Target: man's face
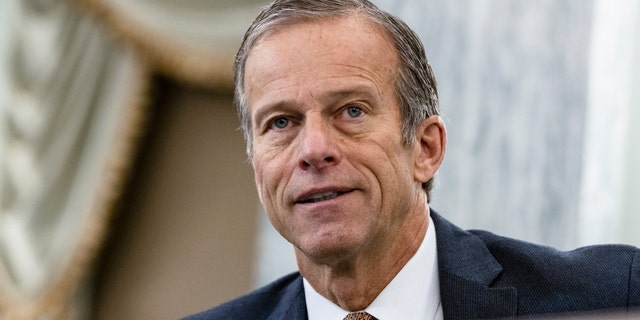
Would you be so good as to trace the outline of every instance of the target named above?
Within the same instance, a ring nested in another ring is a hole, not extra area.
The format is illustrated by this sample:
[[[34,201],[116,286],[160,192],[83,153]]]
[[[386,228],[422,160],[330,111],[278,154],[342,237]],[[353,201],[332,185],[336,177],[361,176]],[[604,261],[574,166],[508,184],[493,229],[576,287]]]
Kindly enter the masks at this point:
[[[412,210],[421,191],[420,182],[413,178],[416,148],[403,148],[400,111],[394,89],[394,79],[398,63],[393,46],[379,27],[357,16],[290,25],[264,37],[253,47],[246,62],[245,85],[253,139],[253,163],[259,195],[274,227],[306,257],[318,261],[329,263],[358,256],[372,250],[378,250],[401,230],[416,213]]]

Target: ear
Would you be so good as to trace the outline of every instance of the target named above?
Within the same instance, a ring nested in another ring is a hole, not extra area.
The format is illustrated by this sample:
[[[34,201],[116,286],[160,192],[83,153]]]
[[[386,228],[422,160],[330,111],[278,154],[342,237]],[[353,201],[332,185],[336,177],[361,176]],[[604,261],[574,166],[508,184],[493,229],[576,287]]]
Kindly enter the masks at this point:
[[[424,119],[417,129],[416,134],[415,150],[416,154],[415,161],[414,179],[418,182],[426,182],[434,176],[441,164],[444,158],[446,145],[446,129],[442,120],[439,116],[435,115]]]

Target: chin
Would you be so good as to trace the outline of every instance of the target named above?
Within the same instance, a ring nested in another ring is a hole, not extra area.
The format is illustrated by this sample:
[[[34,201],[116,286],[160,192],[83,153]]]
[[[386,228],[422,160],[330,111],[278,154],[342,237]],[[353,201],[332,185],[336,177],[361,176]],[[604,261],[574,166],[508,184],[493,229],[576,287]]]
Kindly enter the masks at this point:
[[[320,263],[327,264],[334,264],[346,259],[348,259],[356,254],[361,246],[361,242],[354,239],[338,239],[334,237],[330,239],[308,239],[307,243],[300,246],[298,250],[302,254],[307,258]]]

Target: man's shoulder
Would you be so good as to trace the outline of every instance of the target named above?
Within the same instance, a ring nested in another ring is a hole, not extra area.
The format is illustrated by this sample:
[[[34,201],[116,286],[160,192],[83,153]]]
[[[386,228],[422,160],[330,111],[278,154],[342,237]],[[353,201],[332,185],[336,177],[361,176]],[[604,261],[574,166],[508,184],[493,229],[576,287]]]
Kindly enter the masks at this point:
[[[598,245],[584,247],[569,251],[558,250],[548,246],[540,245],[494,234],[490,232],[481,230],[463,230],[432,211],[432,217],[437,230],[438,248],[438,257],[442,271],[477,280],[478,264],[491,266],[483,274],[500,275],[502,279],[518,278],[525,278],[532,281],[536,277],[553,281],[557,278],[570,278],[575,279],[575,275],[585,276],[592,279],[597,278],[610,278],[612,274],[618,279],[635,281],[640,268],[640,249],[627,245]]]
[[[492,254],[499,262],[518,261],[527,264],[537,264],[550,267],[580,265],[588,264],[623,265],[628,267],[636,255],[640,254],[640,249],[633,246],[620,244],[595,245],[583,247],[568,251],[559,250],[552,247],[537,244],[502,236],[497,235],[487,231],[479,230],[470,230],[469,232],[477,236],[481,239]]]
[[[636,306],[640,303],[640,295],[632,292],[640,289],[640,249],[632,246],[615,244],[587,246],[568,251],[564,251],[545,246],[500,236],[484,231],[474,230],[470,232],[480,237],[503,270],[492,286],[512,286],[518,288],[519,299],[523,304],[522,309],[530,308],[535,309],[535,301],[546,301],[546,308],[550,308],[550,303],[585,304],[597,309],[613,307]]]
[[[287,307],[292,307],[289,305],[283,305],[283,301],[291,302],[298,298],[304,299],[303,292],[302,278],[298,272],[294,272],[250,293],[203,312],[186,317],[184,320],[200,320],[227,319],[231,320],[238,319],[266,319],[270,316],[278,312],[284,312],[288,310],[278,310],[278,308]]]

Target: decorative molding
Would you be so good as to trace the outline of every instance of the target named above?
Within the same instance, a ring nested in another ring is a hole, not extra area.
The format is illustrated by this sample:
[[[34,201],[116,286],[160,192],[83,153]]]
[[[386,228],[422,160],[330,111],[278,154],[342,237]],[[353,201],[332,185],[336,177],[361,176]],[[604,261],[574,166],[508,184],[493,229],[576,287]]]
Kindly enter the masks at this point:
[[[235,7],[224,3],[209,2],[208,14],[201,12],[196,22],[187,21],[199,26],[192,29],[230,29],[224,37],[209,33],[204,34],[193,31],[174,32],[171,27],[162,26],[167,12],[161,17],[155,18],[147,16],[140,12],[152,7],[143,1],[91,0],[73,0],[81,7],[101,21],[111,33],[115,34],[117,39],[132,44],[137,51],[149,64],[153,69],[178,80],[192,85],[224,91],[233,90],[233,61],[244,32],[253,18],[267,1],[243,1]],[[230,15],[236,16],[233,23],[230,27],[227,22],[215,21]],[[196,11],[198,8],[189,8],[189,3],[195,6],[194,1],[180,3],[185,7],[184,11]],[[171,10],[164,8],[162,2],[153,2],[159,12]],[[180,19],[180,15],[176,13],[176,19]]]

